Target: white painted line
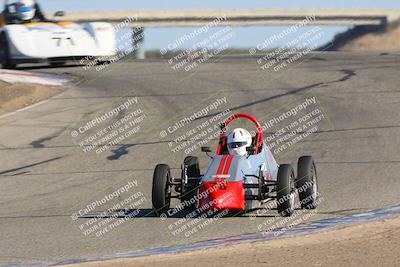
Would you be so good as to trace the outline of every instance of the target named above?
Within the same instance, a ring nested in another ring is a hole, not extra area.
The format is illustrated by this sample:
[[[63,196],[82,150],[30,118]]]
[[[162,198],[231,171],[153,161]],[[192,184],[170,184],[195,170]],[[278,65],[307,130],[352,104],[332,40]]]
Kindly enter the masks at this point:
[[[0,119],[2,119],[16,114],[20,112],[25,111],[38,106],[43,104],[49,101],[48,99],[47,99],[31,105],[17,110],[12,112],[1,115],[0,114]]]
[[[61,86],[70,81],[71,79],[66,75],[59,74],[41,73],[30,72],[24,71],[10,70],[0,69],[0,80],[9,83],[25,83],[46,85],[57,86]],[[34,104],[6,114],[0,115],[0,119],[8,117],[16,114],[20,112],[25,111],[43,104],[50,100],[44,100]]]

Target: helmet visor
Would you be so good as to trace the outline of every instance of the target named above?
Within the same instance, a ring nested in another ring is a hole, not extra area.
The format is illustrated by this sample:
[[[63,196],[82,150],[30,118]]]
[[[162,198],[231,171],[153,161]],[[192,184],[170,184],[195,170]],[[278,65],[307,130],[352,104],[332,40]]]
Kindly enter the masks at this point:
[[[19,8],[19,12],[23,13],[27,12],[31,12],[33,9],[33,7],[31,6],[22,6],[20,7]]]
[[[247,145],[247,142],[231,142],[233,143],[228,143],[228,147],[232,149],[241,147]]]

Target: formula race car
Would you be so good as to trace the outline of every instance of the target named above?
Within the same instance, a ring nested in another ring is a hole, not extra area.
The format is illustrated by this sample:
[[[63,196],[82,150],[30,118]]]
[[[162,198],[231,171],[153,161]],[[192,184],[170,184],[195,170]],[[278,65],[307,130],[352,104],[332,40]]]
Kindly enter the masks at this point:
[[[221,126],[221,130],[219,144],[215,154],[211,158],[211,163],[204,174],[200,173],[198,157],[188,156],[183,160],[181,178],[172,178],[169,165],[163,164],[158,164],[154,172],[152,190],[152,205],[157,215],[165,214],[169,215],[171,197],[180,199],[180,209],[197,208],[201,210],[230,210],[239,212],[261,208],[261,204],[269,200],[275,200],[279,214],[283,216],[291,216],[295,208],[295,197],[298,192],[301,208],[314,210],[317,206],[317,174],[315,164],[311,156],[303,156],[299,158],[296,178],[292,165],[287,164],[278,165],[263,138],[262,129],[259,122],[252,116],[247,114],[236,114],[227,119]],[[257,129],[257,133],[251,137],[252,141],[251,146],[246,148],[247,156],[230,155],[228,150],[226,128],[236,118],[244,118],[253,122]],[[211,152],[210,147],[202,147],[202,151],[207,153]]]
[[[46,18],[41,10],[39,4],[35,1],[31,0],[29,1],[17,1],[10,4],[5,0],[4,10],[0,18],[0,58],[3,68],[14,68],[17,64],[28,63],[48,62],[52,65],[62,65],[68,60],[74,60],[87,59],[94,60],[94,58],[113,57],[116,53],[116,39],[114,30],[112,25],[108,23],[99,22],[80,24],[64,21],[53,21]],[[55,16],[64,16],[63,11],[55,12]]]

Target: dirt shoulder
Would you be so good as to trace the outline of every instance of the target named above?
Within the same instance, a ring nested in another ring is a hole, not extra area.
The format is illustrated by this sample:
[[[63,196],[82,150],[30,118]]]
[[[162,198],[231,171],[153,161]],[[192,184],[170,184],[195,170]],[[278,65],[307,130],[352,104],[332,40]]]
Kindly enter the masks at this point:
[[[329,43],[317,49],[319,50],[324,51],[360,51],[369,52],[373,51],[380,52],[400,52],[400,20],[391,23],[382,27],[364,26],[356,26],[344,32],[337,34],[330,43]]]
[[[396,217],[379,221],[371,222],[306,236],[295,237],[272,241],[238,245],[222,248],[167,255],[146,256],[146,257],[111,260],[102,262],[93,262],[75,265],[74,266],[92,267],[97,266],[101,267],[136,266],[161,266],[166,267],[189,266],[274,266],[294,266],[298,267],[321,266],[400,266],[400,217]]]
[[[343,51],[400,51],[400,21],[396,21],[388,25],[383,31],[376,33],[370,33],[359,37],[349,42],[343,46],[340,50]]]
[[[65,89],[60,86],[48,86],[33,84],[27,84],[21,83],[15,84],[11,84],[0,81],[0,115],[17,110],[41,101],[51,97],[61,92]]]

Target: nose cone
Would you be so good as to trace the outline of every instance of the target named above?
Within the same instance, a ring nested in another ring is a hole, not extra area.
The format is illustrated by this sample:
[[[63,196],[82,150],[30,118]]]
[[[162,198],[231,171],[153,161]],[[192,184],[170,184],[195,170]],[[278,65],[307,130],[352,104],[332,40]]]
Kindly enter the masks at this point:
[[[200,187],[199,194],[199,208],[202,210],[209,210],[213,209],[222,210],[245,210],[245,195],[242,181],[238,182],[207,182],[203,183]]]

